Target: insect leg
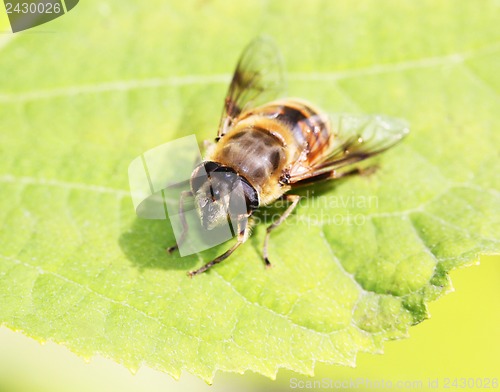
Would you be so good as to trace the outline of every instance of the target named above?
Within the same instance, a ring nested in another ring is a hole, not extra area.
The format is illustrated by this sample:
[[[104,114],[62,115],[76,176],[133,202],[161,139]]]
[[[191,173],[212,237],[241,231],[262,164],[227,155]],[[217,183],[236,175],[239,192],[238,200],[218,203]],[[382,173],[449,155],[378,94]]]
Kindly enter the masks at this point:
[[[279,218],[278,220],[274,222],[267,228],[264,242],[263,253],[263,257],[267,268],[272,266],[268,258],[268,243],[271,231],[277,227],[286,220],[286,219],[296,207],[301,197],[297,195],[284,195],[284,200],[291,202],[291,204]]]
[[[180,247],[185,240],[187,235],[188,229],[188,227],[184,213],[184,202],[186,197],[190,197],[193,196],[193,192],[185,190],[187,191],[182,191],[180,196],[179,203],[179,214],[183,228],[181,235],[179,239],[176,244],[172,246],[167,249],[168,253],[171,253]]]
[[[224,253],[195,271],[191,271],[187,273],[189,277],[192,277],[200,274],[229,257],[236,249],[248,239],[250,231],[247,216],[244,216],[238,220],[238,238],[236,243],[228,250]]]

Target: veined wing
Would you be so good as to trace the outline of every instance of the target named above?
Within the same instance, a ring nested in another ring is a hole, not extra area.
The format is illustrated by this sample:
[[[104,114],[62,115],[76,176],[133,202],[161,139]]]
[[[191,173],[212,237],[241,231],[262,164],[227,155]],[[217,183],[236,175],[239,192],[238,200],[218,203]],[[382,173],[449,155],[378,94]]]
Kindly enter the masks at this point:
[[[258,37],[247,46],[240,58],[235,71],[225,99],[224,108],[218,131],[218,138],[222,137],[232,126],[240,114],[249,109],[273,100],[280,96],[286,88],[282,58],[279,50],[271,39],[267,37]]]
[[[334,114],[326,116],[320,115],[323,122],[328,121],[331,132],[328,151],[322,159],[318,159],[314,164],[309,166],[305,159],[292,167],[289,176],[288,184],[294,184],[308,182],[333,177],[336,171],[376,155],[390,148],[404,138],[409,132],[408,124],[401,119],[380,115]]]

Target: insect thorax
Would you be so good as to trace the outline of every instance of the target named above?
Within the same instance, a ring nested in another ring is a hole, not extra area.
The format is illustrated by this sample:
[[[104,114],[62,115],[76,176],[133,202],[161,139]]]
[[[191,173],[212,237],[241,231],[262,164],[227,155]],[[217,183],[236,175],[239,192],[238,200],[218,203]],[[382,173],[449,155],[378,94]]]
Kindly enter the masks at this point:
[[[243,176],[256,188],[261,189],[268,180],[282,172],[286,159],[286,154],[282,141],[267,130],[254,126],[239,129],[239,130],[228,135],[226,140],[221,140],[220,145],[214,155],[214,160],[221,162],[228,166],[233,167],[239,174]]]

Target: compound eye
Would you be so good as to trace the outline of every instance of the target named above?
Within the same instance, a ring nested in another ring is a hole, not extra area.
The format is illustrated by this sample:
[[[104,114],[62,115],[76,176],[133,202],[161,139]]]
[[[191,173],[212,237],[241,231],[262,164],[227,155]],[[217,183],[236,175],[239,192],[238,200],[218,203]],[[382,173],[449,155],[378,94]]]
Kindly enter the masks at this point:
[[[208,181],[208,177],[205,169],[202,163],[201,165],[197,166],[193,171],[190,182],[191,182],[191,189],[193,193],[197,193],[200,188]]]
[[[220,165],[217,163],[210,161],[206,161],[208,162],[203,162],[196,167],[193,171],[191,177],[191,190],[195,193],[207,182],[210,176],[210,173],[214,172]]]
[[[214,171],[220,167],[220,164],[210,161],[208,161],[203,163],[206,173],[208,174]]]
[[[191,188],[193,193],[197,193],[202,186],[208,181],[208,177],[205,175],[201,175],[201,172],[200,175],[195,177],[192,177],[191,180]]]
[[[220,166],[220,164],[210,161],[206,161],[208,162],[203,162],[194,169],[191,178],[191,190],[195,193],[209,180],[210,174],[216,171]]]

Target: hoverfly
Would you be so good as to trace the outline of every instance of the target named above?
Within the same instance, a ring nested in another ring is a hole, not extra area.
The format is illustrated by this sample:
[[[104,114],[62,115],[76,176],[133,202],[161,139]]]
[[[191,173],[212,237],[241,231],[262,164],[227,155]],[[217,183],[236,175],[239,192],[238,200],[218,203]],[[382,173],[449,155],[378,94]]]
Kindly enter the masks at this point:
[[[270,235],[292,212],[300,200],[298,195],[287,193],[299,186],[341,177],[360,171],[352,165],[386,150],[403,138],[409,131],[404,121],[379,115],[326,115],[306,101],[292,98],[278,99],[285,87],[285,82],[281,56],[273,42],[269,38],[260,37],[251,42],[240,57],[226,96],[222,116],[215,141],[208,149],[204,161],[194,169],[190,182],[190,190],[182,193],[179,208],[181,213],[185,197],[194,197],[197,211],[203,227],[208,230],[228,222],[228,214],[232,212],[232,197],[238,197],[245,201],[244,211],[238,211],[237,228],[237,242],[225,252],[197,270],[188,272],[188,276],[198,275],[227,258],[248,239],[252,224],[251,215],[261,206],[268,205],[280,199],[290,203],[282,215],[267,228],[263,249],[263,257],[266,267],[271,266],[268,256],[268,244]],[[184,220],[183,239],[188,228]],[[171,252],[176,249],[177,245],[167,249]],[[201,170],[207,175],[199,176]]]

